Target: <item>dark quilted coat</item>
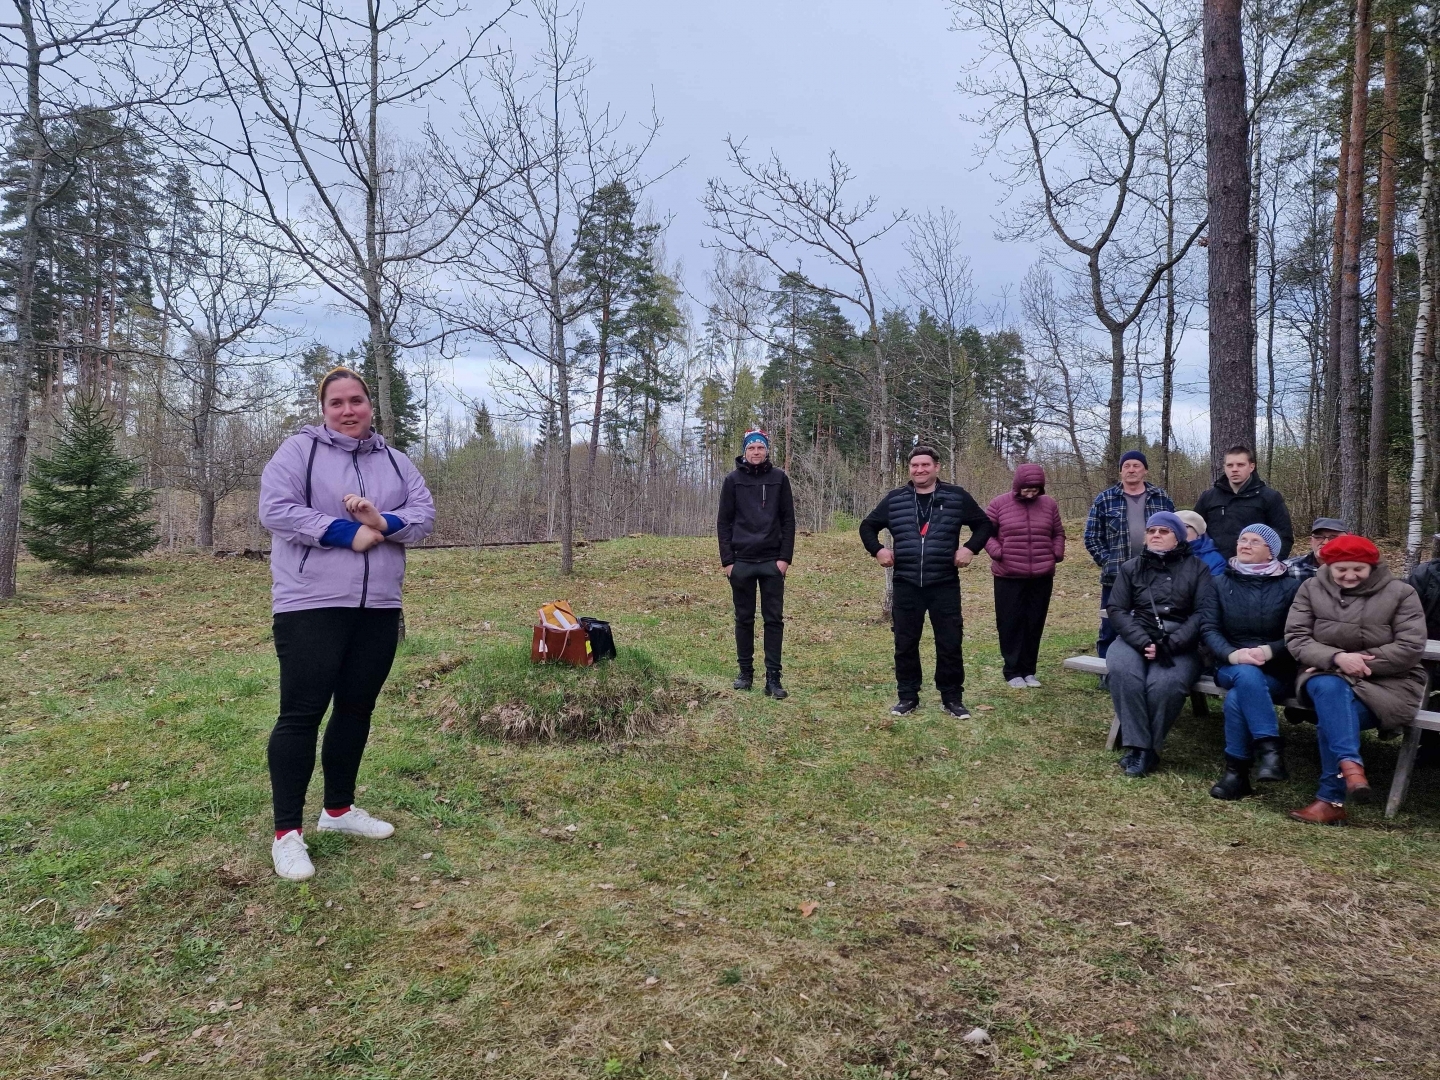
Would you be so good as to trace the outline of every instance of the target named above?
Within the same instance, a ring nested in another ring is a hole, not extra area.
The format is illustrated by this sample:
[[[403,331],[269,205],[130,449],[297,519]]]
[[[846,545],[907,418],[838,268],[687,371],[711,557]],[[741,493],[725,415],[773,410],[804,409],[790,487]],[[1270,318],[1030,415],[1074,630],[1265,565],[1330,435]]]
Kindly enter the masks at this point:
[[[1201,604],[1202,639],[1218,665],[1228,664],[1230,654],[1238,649],[1269,645],[1273,655],[1264,670],[1285,682],[1294,677],[1295,665],[1284,640],[1287,616],[1301,580],[1288,574],[1278,577],[1264,577],[1242,574],[1228,567],[1225,573],[1213,579],[1212,588]]]
[[[959,486],[939,482],[933,494],[932,511],[927,533],[921,536],[917,498],[912,484],[889,491],[861,524],[859,530],[863,544],[873,557],[880,549],[879,531],[888,528],[893,538],[895,578],[919,587],[958,580],[958,572],[954,563],[962,526],[970,528],[971,534],[965,546],[978,553],[986,544],[992,529],[989,519],[970,494]]]
[[[1044,492],[1046,477],[1041,465],[1028,463],[1017,466],[1011,492],[996,497],[986,508],[986,513],[995,531],[985,545],[991,560],[991,571],[996,577],[1017,578],[1037,578],[1053,574],[1057,563],[1064,559],[1065,539],[1058,503]],[[1020,499],[1019,492],[1022,487],[1038,487],[1042,493],[1033,499]]]
[[[1197,651],[1201,635],[1201,609],[1212,586],[1212,577],[1204,563],[1190,555],[1187,542],[1159,554],[1148,549],[1123,564],[1110,594],[1108,615],[1118,635],[1139,652],[1152,642],[1137,612],[1142,610],[1152,617],[1179,624],[1166,638],[1171,652],[1176,654]]]

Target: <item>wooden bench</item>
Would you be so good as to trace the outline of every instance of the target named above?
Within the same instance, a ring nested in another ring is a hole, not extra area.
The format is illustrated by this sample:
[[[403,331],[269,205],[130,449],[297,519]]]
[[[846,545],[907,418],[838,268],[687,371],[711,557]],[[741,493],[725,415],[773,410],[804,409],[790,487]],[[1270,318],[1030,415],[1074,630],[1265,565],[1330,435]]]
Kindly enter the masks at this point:
[[[1408,788],[1423,731],[1440,731],[1440,712],[1420,710],[1413,721],[1406,727],[1385,809],[1385,816],[1390,819],[1398,813]],[[1207,675],[1202,677],[1192,686],[1190,698],[1193,713],[1200,716],[1209,715],[1208,697],[1223,697],[1228,692]],[[1061,662],[1064,669],[1103,677],[1107,672],[1105,658],[1091,655],[1076,655]],[[1424,659],[1427,663],[1440,663],[1440,640],[1427,640]],[[1118,740],[1120,728],[1118,716],[1113,716],[1106,744],[1106,750],[1113,750]],[[1278,703],[1286,707],[1305,707],[1296,699],[1290,698]],[[1425,700],[1429,698],[1428,682]]]

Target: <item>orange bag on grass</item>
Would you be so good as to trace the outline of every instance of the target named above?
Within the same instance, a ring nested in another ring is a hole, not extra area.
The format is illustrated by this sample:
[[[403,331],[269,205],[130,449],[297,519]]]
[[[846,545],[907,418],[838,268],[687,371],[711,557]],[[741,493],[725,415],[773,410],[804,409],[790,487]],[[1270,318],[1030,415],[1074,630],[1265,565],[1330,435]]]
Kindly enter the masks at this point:
[[[591,666],[595,661],[587,632],[566,601],[557,601],[543,605],[538,612],[538,618],[532,634],[531,662],[536,663],[561,661],[576,666]]]

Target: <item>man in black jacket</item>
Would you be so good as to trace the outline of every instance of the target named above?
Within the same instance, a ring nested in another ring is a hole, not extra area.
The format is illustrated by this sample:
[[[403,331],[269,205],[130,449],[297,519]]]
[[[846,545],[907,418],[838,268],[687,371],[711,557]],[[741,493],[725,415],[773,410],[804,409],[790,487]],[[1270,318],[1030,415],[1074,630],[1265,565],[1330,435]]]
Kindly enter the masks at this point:
[[[938,453],[928,446],[916,445],[909,453],[910,484],[890,491],[860,525],[861,541],[882,566],[894,567],[892,612],[898,702],[890,711],[895,715],[907,715],[918,707],[922,673],[919,649],[926,611],[930,616],[936,650],[935,683],[946,712],[963,719],[971,716],[963,702],[964,669],[962,655],[963,626],[957,568],[967,566],[988,540],[994,529],[984,511],[963,488],[938,481]],[[879,530],[889,528],[894,550],[881,547]],[[970,528],[970,538],[963,547],[959,544],[961,526]]]
[[[721,564],[730,582],[735,613],[735,631],[739,673],[733,684],[736,690],[750,690],[754,675],[754,628],[757,584],[764,627],[765,695],[781,700],[788,696],[781,683],[781,655],[783,635],[784,578],[793,559],[795,528],[793,497],[787,474],[770,463],[768,435],[754,428],[743,435],[741,456],[736,459],[737,468],[723,481],[717,523]]]
[[[1227,560],[1235,556],[1237,539],[1245,527],[1254,524],[1265,524],[1281,537],[1282,546],[1279,558],[1283,561],[1289,555],[1293,541],[1293,529],[1289,512],[1282,495],[1258,478],[1253,451],[1248,446],[1238,444],[1227,448],[1223,457],[1224,474],[1212,486],[1201,494],[1193,509],[1206,520],[1207,532],[1217,548]]]

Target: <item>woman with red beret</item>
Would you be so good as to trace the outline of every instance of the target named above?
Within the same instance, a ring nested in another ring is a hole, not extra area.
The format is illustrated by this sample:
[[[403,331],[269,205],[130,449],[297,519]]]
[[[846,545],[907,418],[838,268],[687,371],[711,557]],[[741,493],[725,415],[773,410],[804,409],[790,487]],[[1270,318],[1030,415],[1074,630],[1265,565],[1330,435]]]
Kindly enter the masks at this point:
[[[1344,823],[1346,799],[1364,800],[1371,793],[1360,752],[1361,731],[1366,728],[1392,729],[1407,725],[1419,707],[1426,682],[1421,663],[1427,639],[1424,610],[1414,588],[1391,575],[1374,543],[1362,536],[1343,534],[1325,544],[1318,553],[1319,571],[1301,585],[1287,618],[1284,641],[1301,668],[1297,692],[1303,702],[1307,698],[1315,710],[1322,776],[1314,803],[1289,815],[1300,821],[1327,825]]]

